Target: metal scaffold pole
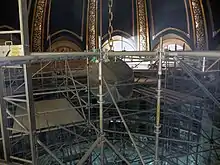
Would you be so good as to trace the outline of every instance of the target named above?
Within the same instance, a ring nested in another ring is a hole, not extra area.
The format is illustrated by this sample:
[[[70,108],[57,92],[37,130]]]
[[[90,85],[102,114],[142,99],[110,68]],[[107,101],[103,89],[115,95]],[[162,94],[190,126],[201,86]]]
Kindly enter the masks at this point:
[[[89,59],[87,56],[87,70],[86,68],[87,72],[87,98],[88,96],[87,102],[88,102],[87,104],[88,116],[87,115],[88,119],[87,118],[89,125],[91,121],[91,109],[90,105],[91,107],[90,94],[90,82],[89,78],[90,80],[89,71],[89,65],[90,67],[89,63]]]
[[[4,72],[2,68],[0,66],[0,122],[2,138],[3,148],[4,156],[4,160],[8,162],[9,160],[10,162],[10,146],[9,137],[9,133],[7,129],[8,125],[7,115],[6,108],[6,104],[4,98]]]
[[[160,126],[161,128],[160,122],[161,100],[161,84],[162,68],[162,57],[163,45],[162,38],[160,38],[160,47],[159,54],[158,71],[158,80],[157,95],[157,99],[156,116],[155,133],[156,134],[155,141],[155,158],[154,163],[155,165],[159,165],[159,142]]]
[[[23,65],[24,75],[25,88],[26,100],[26,109],[28,114],[29,128],[30,150],[31,148],[32,163],[33,165],[37,165],[37,154],[36,127],[35,111],[33,94],[32,83],[32,75],[26,64]],[[27,4],[26,0],[18,0],[19,14],[20,25],[21,37],[21,44],[24,52],[24,56],[28,56],[30,55],[29,44],[29,36],[28,23],[28,19]]]
[[[103,120],[103,69],[102,71],[103,67],[103,56],[101,42],[101,37],[99,37],[99,46],[100,50],[99,67],[99,78],[98,76],[99,80],[99,111],[100,125],[100,129],[101,143],[100,141],[101,149],[101,164],[103,165],[104,163],[104,139],[101,137],[104,137]]]

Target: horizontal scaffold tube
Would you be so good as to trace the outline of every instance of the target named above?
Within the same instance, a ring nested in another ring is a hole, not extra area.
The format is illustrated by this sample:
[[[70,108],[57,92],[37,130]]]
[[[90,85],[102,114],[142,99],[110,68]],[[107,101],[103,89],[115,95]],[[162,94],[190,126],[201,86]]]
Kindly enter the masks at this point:
[[[74,60],[81,59],[85,59],[88,57],[99,56],[99,53],[97,52],[62,52],[58,53],[52,52],[44,52],[42,53],[33,53],[29,56],[6,57],[0,57],[0,66],[2,66],[20,64],[32,63],[40,61],[50,61],[63,60],[70,59]],[[202,51],[198,52],[190,51],[185,51],[181,52],[166,52],[165,55],[173,57],[174,56],[178,56],[197,57],[202,57],[219,58],[220,56],[220,51]],[[156,57],[157,52],[151,52],[129,51],[127,52],[108,52],[108,57],[114,56],[123,57],[128,56],[130,57],[135,56]]]

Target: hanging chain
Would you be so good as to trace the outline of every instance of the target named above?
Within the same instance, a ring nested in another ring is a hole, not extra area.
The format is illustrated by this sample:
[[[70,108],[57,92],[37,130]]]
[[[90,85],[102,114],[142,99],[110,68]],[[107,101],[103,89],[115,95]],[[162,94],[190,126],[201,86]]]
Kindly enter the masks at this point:
[[[108,7],[109,21],[108,33],[109,37],[108,41],[110,49],[110,51],[113,51],[113,42],[112,38],[113,28],[112,24],[113,18],[113,14],[112,10],[113,4],[113,0],[109,0],[108,3]]]

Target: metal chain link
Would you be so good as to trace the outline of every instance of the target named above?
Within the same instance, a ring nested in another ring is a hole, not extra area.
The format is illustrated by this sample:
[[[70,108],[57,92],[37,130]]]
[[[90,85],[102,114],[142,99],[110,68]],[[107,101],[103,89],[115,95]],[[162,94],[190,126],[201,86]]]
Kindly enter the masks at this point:
[[[113,51],[113,42],[112,38],[113,28],[112,24],[113,18],[113,14],[112,10],[113,4],[113,0],[109,0],[108,3],[108,8],[109,20],[108,33],[109,37],[108,41],[110,49],[109,51]]]

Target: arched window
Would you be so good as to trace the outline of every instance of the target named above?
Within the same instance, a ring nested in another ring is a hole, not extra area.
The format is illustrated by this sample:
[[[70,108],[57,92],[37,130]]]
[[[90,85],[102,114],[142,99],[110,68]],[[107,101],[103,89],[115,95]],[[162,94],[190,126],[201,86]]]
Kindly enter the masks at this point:
[[[184,51],[184,45],[181,45],[183,46],[176,44],[171,44],[173,43],[166,45],[164,45],[164,49],[170,51]]]
[[[82,49],[76,44],[72,41],[68,40],[59,40],[52,43],[47,50],[47,52],[82,52]],[[73,69],[85,68],[86,64],[86,60],[84,59],[81,59],[77,60],[68,60],[69,67],[72,69],[75,68]],[[55,68],[58,70],[62,70],[66,67],[65,62],[66,61],[55,61],[55,62],[50,65],[51,66],[52,64],[54,69]]]
[[[182,51],[191,50],[188,44],[184,41],[177,39],[166,39],[168,40],[164,40],[163,43],[163,47],[165,50],[172,51]]]
[[[71,41],[67,40],[60,40],[58,41],[57,41],[53,43],[52,44],[47,50],[47,52],[80,52],[82,51],[80,47]]]
[[[163,37],[163,47],[164,51],[190,51],[191,49],[190,47],[184,39],[174,34],[169,34],[164,36]],[[175,63],[172,59],[171,57],[169,61],[168,59],[167,65],[170,67],[173,67],[174,65],[176,66],[179,64],[175,64]],[[153,50],[155,51],[159,49],[159,43]],[[164,69],[165,68],[167,67],[165,63],[163,65]]]
[[[164,50],[169,51],[188,51],[192,49],[190,47],[185,40],[178,36],[174,34],[170,34],[163,36],[163,46]],[[154,50],[155,50],[159,49],[159,44],[153,49]]]
[[[116,35],[118,36],[114,36],[112,37],[113,43],[113,47],[114,51],[135,51],[136,49],[136,47],[133,40],[132,42],[132,39],[128,39],[124,37],[120,36]],[[103,45],[103,50],[107,50],[105,49],[109,50],[110,49],[109,47],[109,43],[107,39]]]
[[[126,37],[119,36],[117,35],[112,37],[113,43],[113,47],[114,51],[135,51],[137,50],[136,47],[134,40],[132,38],[130,39],[124,38]],[[143,61],[137,56],[138,57],[131,56],[133,57],[124,57],[123,59],[131,68],[136,69],[141,69],[146,68],[146,66],[145,62],[141,62]],[[109,47],[108,39],[103,45],[103,50],[107,50],[111,49]]]

